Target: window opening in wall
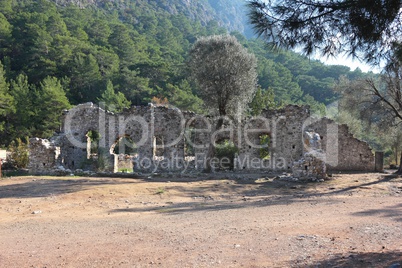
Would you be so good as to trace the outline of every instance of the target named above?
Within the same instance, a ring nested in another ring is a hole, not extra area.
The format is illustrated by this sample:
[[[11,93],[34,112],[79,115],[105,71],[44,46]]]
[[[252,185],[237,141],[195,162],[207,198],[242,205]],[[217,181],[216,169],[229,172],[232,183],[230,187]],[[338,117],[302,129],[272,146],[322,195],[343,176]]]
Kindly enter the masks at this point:
[[[95,130],[89,130],[86,135],[87,141],[87,160],[80,163],[79,168],[82,169],[88,169],[92,170],[93,169],[99,171],[104,171],[108,170],[109,166],[109,153],[106,148],[99,147],[99,143],[101,138],[101,136],[99,132]]]
[[[264,160],[269,159],[270,159],[270,146],[271,138],[269,134],[263,134],[259,136],[259,145],[262,146],[259,151],[260,158]]]
[[[134,141],[128,136],[122,136],[124,137],[120,137],[112,146],[112,148],[111,153],[116,154],[132,155],[133,156],[137,154],[138,152],[137,146],[136,145]]]
[[[230,139],[220,139],[216,141],[216,145],[215,150],[216,151],[215,155],[219,160],[220,166],[218,166],[219,169],[224,170],[233,170],[234,168],[234,164],[235,158],[239,151],[239,150]]]
[[[193,145],[196,143],[194,142],[195,136],[193,132],[193,129],[185,129],[186,132],[184,136],[184,153],[185,159],[186,161],[190,161],[195,160],[195,149]]]
[[[89,130],[86,135],[87,139],[87,159],[90,159],[94,157],[97,157],[99,152],[99,146],[100,136],[99,132],[98,132],[94,130]]]
[[[134,171],[134,167],[133,163],[135,157],[138,157],[138,150],[136,145],[134,141],[127,135],[126,135],[117,139],[110,149],[110,153],[115,155],[115,161],[114,172],[131,173]]]
[[[154,159],[161,160],[163,160],[164,156],[164,150],[165,152],[164,145],[164,141],[163,137],[158,135],[159,136],[154,136],[153,149],[153,155]]]

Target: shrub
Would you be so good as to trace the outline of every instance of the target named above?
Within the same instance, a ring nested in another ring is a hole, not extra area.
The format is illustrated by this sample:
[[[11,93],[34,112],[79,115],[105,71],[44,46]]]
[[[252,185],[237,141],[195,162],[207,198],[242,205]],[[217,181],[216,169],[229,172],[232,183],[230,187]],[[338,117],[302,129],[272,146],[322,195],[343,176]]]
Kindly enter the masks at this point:
[[[8,148],[8,150],[10,153],[7,158],[7,161],[12,167],[20,169],[28,167],[27,166],[29,161],[28,150],[28,142],[24,143],[20,138],[18,138],[14,141],[12,141]]]
[[[236,155],[237,153],[238,155],[239,150],[233,143],[232,141],[228,140],[224,140],[223,142],[219,143],[217,143],[216,150],[216,154],[214,155],[220,159],[224,158],[228,158],[230,160],[229,169],[232,170],[233,170],[234,166],[234,159]]]

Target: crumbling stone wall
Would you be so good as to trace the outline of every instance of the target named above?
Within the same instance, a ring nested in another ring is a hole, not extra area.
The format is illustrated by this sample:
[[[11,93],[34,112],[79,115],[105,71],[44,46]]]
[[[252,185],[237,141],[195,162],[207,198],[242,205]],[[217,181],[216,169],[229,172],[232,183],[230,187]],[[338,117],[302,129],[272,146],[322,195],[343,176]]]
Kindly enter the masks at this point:
[[[281,109],[275,110],[264,110],[260,117],[248,118],[242,121],[242,130],[246,129],[250,131],[243,131],[247,137],[243,137],[243,141],[239,155],[239,169],[259,169],[254,167],[252,163],[249,163],[246,159],[257,161],[260,155],[260,149],[252,145],[259,145],[261,133],[270,135],[270,143],[268,149],[271,153],[270,159],[262,160],[262,166],[269,170],[279,170],[290,171],[293,162],[299,159],[303,156],[303,141],[301,135],[303,131],[303,122],[310,116],[310,112],[307,106],[289,105]],[[257,163],[256,167],[260,166]],[[260,131],[253,131],[255,129]],[[244,164],[245,162],[248,166]]]
[[[323,118],[305,125],[305,129],[312,130],[320,134],[322,150],[325,152],[323,160],[327,163],[327,167],[329,171],[374,171],[375,167],[375,161],[373,152],[367,142],[357,139],[350,133],[347,125],[339,125],[331,119]]]
[[[311,151],[313,152],[308,152],[304,154],[303,158],[298,161],[294,162],[292,169],[293,177],[304,180],[324,180],[327,178],[326,169],[326,165],[324,161],[320,158],[319,152],[315,151]]]
[[[119,158],[113,154],[113,149],[122,137],[127,137],[135,143],[136,153],[123,159],[131,159],[135,172],[151,172],[204,170],[209,144],[212,134],[217,139],[230,139],[239,151],[235,161],[235,170],[274,171],[291,171],[293,163],[303,158],[305,151],[303,133],[308,129],[312,129],[321,136],[322,149],[329,152],[323,161],[328,163],[333,170],[374,170],[374,158],[367,144],[354,138],[343,125],[339,126],[327,118],[313,122],[309,121],[310,113],[308,106],[290,105],[278,110],[264,110],[260,117],[234,118],[226,118],[222,129],[214,130],[218,119],[189,112],[181,112],[180,110],[151,104],[147,106],[134,106],[118,114],[112,113],[92,103],[84,103],[64,112],[62,131],[44,145],[30,147],[31,172],[35,172],[49,169],[56,165],[72,170],[88,168],[88,158],[99,158],[102,154],[106,162],[106,171],[112,172],[119,169]],[[270,154],[266,159],[261,159],[261,135],[269,135],[268,150]],[[88,131],[99,133],[99,140],[89,145]],[[336,149],[338,154],[335,160],[332,153]],[[39,144],[45,141],[34,141]],[[48,155],[45,160],[42,155]],[[328,139],[335,139],[328,143]]]
[[[59,161],[60,151],[60,147],[55,146],[53,143],[46,139],[32,138],[29,141],[29,153],[30,151],[29,158],[28,169],[37,173],[45,173],[55,169],[61,164]]]
[[[101,119],[100,114],[101,109],[92,103],[84,103],[86,104],[81,104],[70,110],[64,112],[62,128],[63,133],[57,140],[58,144],[61,148],[61,162],[64,167],[72,170],[77,169],[82,169],[88,155],[87,150],[87,143],[88,139],[87,135],[90,130],[99,132],[99,128]]]

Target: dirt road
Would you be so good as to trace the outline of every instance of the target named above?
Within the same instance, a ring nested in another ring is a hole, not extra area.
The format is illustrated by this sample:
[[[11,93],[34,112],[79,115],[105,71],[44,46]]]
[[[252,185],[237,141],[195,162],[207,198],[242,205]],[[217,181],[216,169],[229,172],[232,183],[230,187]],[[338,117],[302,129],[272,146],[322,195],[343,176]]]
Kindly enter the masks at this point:
[[[20,177],[0,180],[0,267],[388,267],[402,265],[402,178],[390,175],[378,174],[351,174],[334,176],[333,180],[321,183],[303,183],[252,175],[239,175],[235,178],[224,178],[224,174],[211,177],[192,177],[96,178],[60,177]]]

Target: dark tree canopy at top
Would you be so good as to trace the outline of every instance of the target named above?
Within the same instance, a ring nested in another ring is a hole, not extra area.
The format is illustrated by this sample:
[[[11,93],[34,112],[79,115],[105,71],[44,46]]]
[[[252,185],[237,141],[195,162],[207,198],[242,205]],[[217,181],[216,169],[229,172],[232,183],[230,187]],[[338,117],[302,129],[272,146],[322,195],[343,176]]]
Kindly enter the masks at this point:
[[[345,53],[359,58],[363,57],[367,62],[375,64],[392,50],[393,46],[402,42],[402,0],[264,0],[251,0],[248,4],[250,10],[249,17],[257,34],[263,37],[276,46],[283,46],[287,48],[302,47],[305,53],[309,55],[316,51],[320,51],[324,55],[335,55],[341,53]]]

